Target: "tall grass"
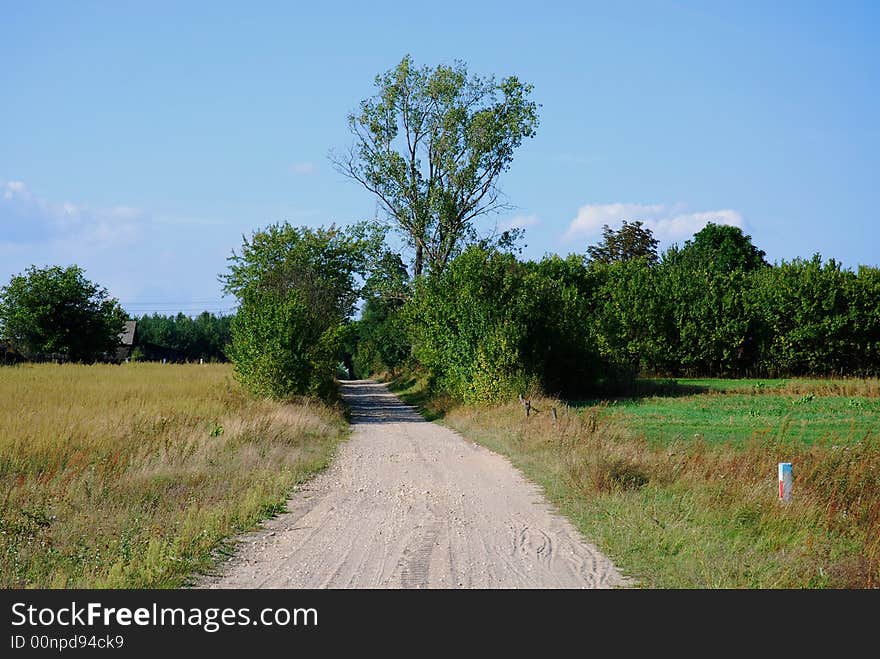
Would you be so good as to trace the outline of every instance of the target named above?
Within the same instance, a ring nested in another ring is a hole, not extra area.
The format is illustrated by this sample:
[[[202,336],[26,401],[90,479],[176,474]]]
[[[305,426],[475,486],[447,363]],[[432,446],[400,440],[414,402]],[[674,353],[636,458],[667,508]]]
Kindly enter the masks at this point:
[[[495,407],[460,406],[444,400],[443,423],[511,459],[527,476],[542,486],[549,498],[642,587],[679,588],[874,588],[880,586],[880,439],[876,432],[844,446],[823,438],[808,444],[789,437],[784,428],[737,443],[711,441],[707,436],[660,443],[648,440],[638,427],[598,407],[574,408],[554,399],[536,399],[528,419],[517,402]],[[782,504],[777,497],[777,463],[793,462],[794,501]],[[824,390],[854,396],[854,389],[829,387]]]
[[[42,364],[0,368],[0,587],[166,588],[184,585],[192,572],[209,568],[212,554],[227,538],[279,510],[293,487],[326,465],[347,427],[339,411],[308,401],[284,404],[246,397],[231,377],[231,367],[222,364],[188,365],[135,364],[90,366]]]

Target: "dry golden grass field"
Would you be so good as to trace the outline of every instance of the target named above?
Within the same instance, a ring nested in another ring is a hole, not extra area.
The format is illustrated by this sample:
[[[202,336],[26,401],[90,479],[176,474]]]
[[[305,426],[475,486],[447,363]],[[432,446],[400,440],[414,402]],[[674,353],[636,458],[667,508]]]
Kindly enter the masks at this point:
[[[0,587],[174,588],[186,584],[190,575],[211,565],[213,555],[234,534],[253,527],[260,520],[280,510],[294,487],[328,464],[339,441],[347,435],[347,425],[340,411],[309,400],[285,403],[257,400],[245,395],[233,379],[231,366],[223,364],[170,365],[133,363],[120,365],[24,365],[0,368]]]

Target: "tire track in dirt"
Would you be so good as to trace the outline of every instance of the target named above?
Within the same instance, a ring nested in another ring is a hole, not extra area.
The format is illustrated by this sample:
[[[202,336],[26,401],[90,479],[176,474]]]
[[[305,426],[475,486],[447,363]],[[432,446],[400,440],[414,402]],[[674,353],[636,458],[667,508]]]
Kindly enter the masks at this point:
[[[343,382],[342,395],[352,410],[353,436],[342,445],[332,465],[296,493],[288,503],[288,512],[265,522],[260,530],[239,538],[234,555],[196,583],[198,588],[599,588],[622,587],[632,585],[597,548],[584,540],[570,522],[554,511],[536,486],[525,479],[505,458],[466,440],[453,430],[425,421],[414,409],[401,403],[384,385],[369,381]]]

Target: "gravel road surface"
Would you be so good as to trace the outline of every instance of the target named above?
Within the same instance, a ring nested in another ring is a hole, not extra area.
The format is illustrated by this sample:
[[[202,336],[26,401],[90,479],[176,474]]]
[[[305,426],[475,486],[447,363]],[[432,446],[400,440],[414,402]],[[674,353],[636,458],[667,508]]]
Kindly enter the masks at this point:
[[[537,487],[528,481],[503,457],[464,439],[459,433],[425,420],[412,408],[405,405],[382,384],[369,381],[349,381],[342,384],[342,394],[352,409],[353,435],[340,448],[331,466],[295,493],[288,503],[288,512],[266,521],[258,531],[240,537],[233,556],[219,565],[217,573],[203,577],[196,587],[213,588],[610,588],[630,585],[608,558],[583,539],[569,521],[554,512]]]

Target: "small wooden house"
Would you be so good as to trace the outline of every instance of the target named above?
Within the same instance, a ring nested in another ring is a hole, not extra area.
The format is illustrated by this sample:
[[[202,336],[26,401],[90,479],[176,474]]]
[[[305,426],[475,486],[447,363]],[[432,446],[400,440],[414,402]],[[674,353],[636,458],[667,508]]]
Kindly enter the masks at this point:
[[[121,362],[127,360],[131,355],[132,351],[137,344],[137,321],[131,320],[126,322],[124,330],[119,335],[120,344],[117,348],[116,353],[116,360]]]

